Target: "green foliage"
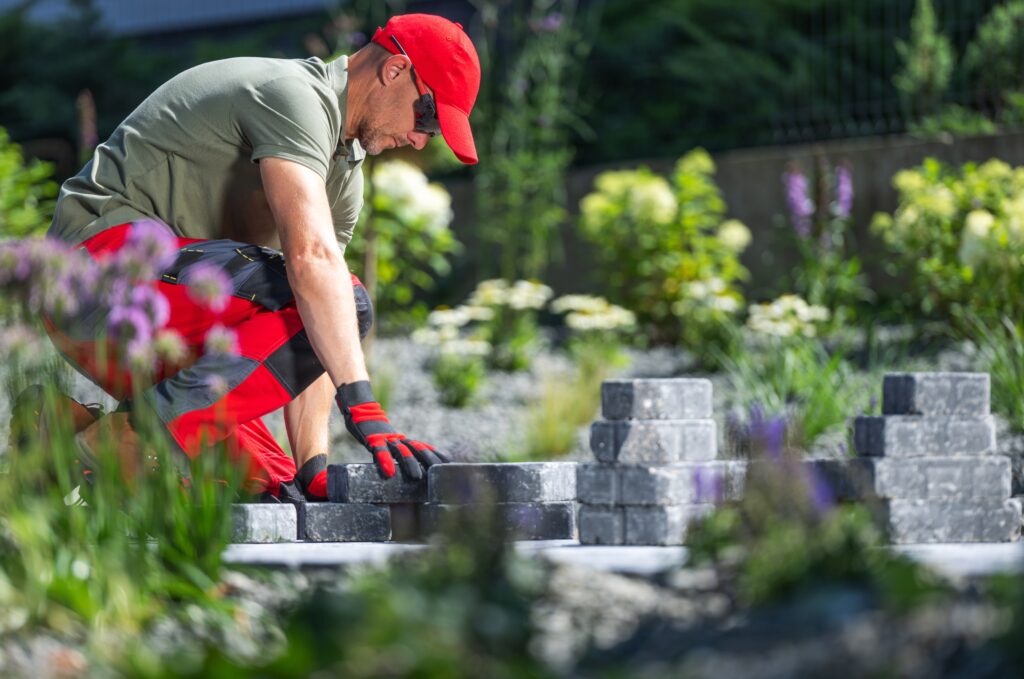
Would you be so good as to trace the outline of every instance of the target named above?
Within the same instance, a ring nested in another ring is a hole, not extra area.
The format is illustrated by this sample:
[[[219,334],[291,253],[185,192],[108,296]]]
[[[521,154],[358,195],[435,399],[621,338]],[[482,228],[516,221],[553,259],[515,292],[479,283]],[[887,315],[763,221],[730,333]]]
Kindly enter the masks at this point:
[[[429,369],[434,384],[438,391],[440,401],[443,405],[454,408],[462,408],[468,405],[486,379],[486,367],[482,357],[473,355],[445,353],[441,353],[430,362]]]
[[[376,303],[379,311],[409,310],[417,291],[430,291],[437,278],[447,274],[451,268],[449,258],[460,251],[462,247],[449,227],[452,217],[450,196],[441,185],[429,183],[421,169],[404,161],[392,160],[378,163],[370,163],[367,173],[365,205],[356,228],[356,235],[348,246],[346,254],[352,262],[363,261],[365,269],[376,269],[372,279],[365,270],[359,272],[366,278],[367,286],[376,281]]]
[[[750,241],[749,231],[736,220],[725,220],[726,206],[713,179],[715,167],[710,155],[698,149],[680,158],[670,181],[646,169],[606,172],[597,177],[594,192],[582,199],[580,225],[583,235],[597,246],[597,258],[610,300],[632,310],[657,342],[676,342],[693,351],[705,362],[711,360],[710,348],[729,344],[735,313],[744,303],[736,284],[748,275],[737,258]]]
[[[461,514],[446,527],[444,539],[434,547],[397,560],[385,568],[362,573],[343,586],[319,587],[295,610],[286,627],[286,646],[282,655],[259,666],[225,658],[215,644],[210,643],[203,666],[188,672],[170,666],[168,675],[229,678],[254,676],[301,677],[315,676],[459,678],[463,677],[540,678],[551,674],[531,653],[531,643],[537,635],[530,613],[542,596],[546,573],[538,561],[520,559],[508,545],[493,512],[483,506],[471,516]]]
[[[975,37],[967,48],[964,58],[964,68],[979,91],[1001,107],[1003,96],[1010,92],[1024,90],[1024,73],[1021,68],[1024,57],[1024,1],[1012,0],[1006,3],[995,6],[978,27]]]
[[[930,113],[936,109],[949,86],[955,63],[955,57],[949,39],[939,31],[937,18],[931,0],[918,0],[911,24],[911,42],[897,41],[896,50],[903,64],[902,69],[894,76],[893,81],[911,111],[918,115]]]
[[[1014,318],[1024,317],[1024,300],[1017,292],[1024,283],[1024,268],[1021,256],[1024,251],[1024,169],[1015,169],[996,159],[979,165],[970,162],[958,169],[945,166],[935,159],[927,159],[920,167],[901,171],[892,179],[901,203],[893,214],[876,214],[873,223],[873,230],[882,236],[894,255],[889,261],[888,268],[893,275],[911,272],[913,284],[908,292],[908,305],[919,307],[926,315],[952,319],[962,326],[965,318],[976,317],[984,321],[996,321],[1005,315]]]
[[[732,415],[741,422],[752,408],[757,407],[769,414],[786,419],[787,444],[805,450],[821,436],[844,427],[850,414],[867,408],[870,393],[860,381],[854,379],[854,371],[841,352],[829,353],[818,339],[804,337],[760,337],[761,346],[722,357],[721,361],[733,389],[740,397]],[[742,447],[745,442],[737,440],[736,445]]]
[[[509,279],[539,277],[548,263],[560,254],[551,244],[557,241],[558,227],[566,221],[565,173],[574,155],[568,139],[573,126],[578,125],[575,111],[576,87],[589,46],[585,28],[586,18],[577,0],[532,0],[517,4],[480,0],[481,30],[475,40],[484,73],[474,126],[481,162],[476,171],[475,186],[482,240],[491,246],[493,256],[483,270]]]
[[[985,115],[958,105],[950,104],[945,106],[935,114],[924,117],[910,125],[909,130],[910,134],[923,139],[946,140],[950,137],[960,137],[990,135],[998,132],[998,126]]]
[[[47,228],[51,219],[57,188],[56,184],[49,179],[52,173],[52,166],[35,160],[26,164],[20,147],[10,141],[6,131],[0,127],[0,237],[20,237],[39,234]]]
[[[528,370],[541,340],[538,327],[537,315],[551,297],[552,292],[550,288],[536,281],[520,280],[510,284],[501,278],[480,282],[469,299],[469,307],[489,310],[479,328],[479,338],[489,343],[491,348],[487,358],[488,366],[498,370],[512,372]]]
[[[930,600],[943,591],[937,579],[915,564],[884,549],[884,538],[864,507],[837,506],[828,482],[811,467],[802,464],[799,456],[786,449],[772,432],[780,422],[761,421],[741,502],[719,508],[691,532],[691,556],[697,563],[710,561],[719,565],[724,573],[732,574],[738,597],[746,604],[763,605],[825,585],[848,584],[867,586],[889,606],[902,609]],[[715,486],[704,479],[702,485]]]
[[[991,375],[992,411],[1006,418],[1012,430],[1020,432],[1024,430],[1024,331],[1019,323],[1008,317],[1003,317],[999,323],[984,322],[977,319],[971,319],[967,330],[979,349],[980,368]]]

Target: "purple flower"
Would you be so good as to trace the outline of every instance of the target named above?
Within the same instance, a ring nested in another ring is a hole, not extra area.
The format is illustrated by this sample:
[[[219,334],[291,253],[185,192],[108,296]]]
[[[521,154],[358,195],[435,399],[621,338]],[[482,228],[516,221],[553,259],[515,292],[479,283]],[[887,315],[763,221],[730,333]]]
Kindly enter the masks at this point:
[[[229,385],[226,379],[221,374],[213,374],[206,376],[203,380],[203,384],[215,397],[219,398],[226,394],[229,389]]]
[[[141,310],[133,307],[123,306],[117,306],[112,309],[107,321],[108,328],[113,338],[125,344],[133,342],[148,341],[152,335],[152,325],[147,315]]]
[[[786,193],[786,199],[794,229],[800,238],[807,238],[811,231],[811,218],[814,214],[815,208],[813,201],[809,198],[807,177],[795,167],[786,171],[783,176]]]
[[[813,508],[817,514],[822,515],[831,510],[835,505],[835,495],[830,485],[822,475],[815,469],[808,465],[803,465],[805,480],[807,484],[810,499]]]
[[[852,209],[854,194],[852,176],[849,168],[845,165],[841,165],[836,168],[836,195],[835,212],[837,217],[845,219],[850,215]]]
[[[211,354],[237,354],[239,349],[237,333],[233,330],[217,323],[209,329],[205,337],[204,344],[204,352]]]
[[[751,441],[755,444],[759,444],[770,459],[781,463],[784,446],[786,427],[786,418],[779,416],[767,416],[760,404],[754,403],[750,409],[749,431]]]
[[[724,499],[724,481],[721,474],[716,470],[697,467],[694,473],[694,482],[696,493],[696,499],[697,503],[705,503],[720,504]]]
[[[154,278],[173,264],[177,256],[178,250],[177,239],[168,227],[162,223],[154,220],[143,220],[132,224],[124,245],[117,254],[126,271],[135,272],[133,278],[140,279]]]
[[[186,269],[182,276],[182,282],[188,286],[188,294],[193,300],[215,312],[221,312],[226,308],[233,292],[233,285],[231,279],[220,266],[207,262],[199,262]]]
[[[165,297],[151,285],[142,284],[133,288],[130,297],[130,302],[132,306],[143,311],[147,315],[154,329],[159,329],[166,325],[170,316],[170,306]]]
[[[562,26],[564,22],[564,16],[558,12],[554,12],[539,20],[530,20],[529,25],[530,29],[537,33],[550,33],[558,31]]]

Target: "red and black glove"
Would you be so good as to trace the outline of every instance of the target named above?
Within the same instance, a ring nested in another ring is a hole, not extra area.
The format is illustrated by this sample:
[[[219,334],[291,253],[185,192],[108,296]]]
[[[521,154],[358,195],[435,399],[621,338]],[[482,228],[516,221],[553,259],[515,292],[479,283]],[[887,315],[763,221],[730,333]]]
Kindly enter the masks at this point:
[[[426,469],[435,464],[449,462],[448,457],[430,445],[419,441],[411,440],[394,429],[381,406],[375,399],[368,380],[341,385],[337,390],[336,401],[345,418],[346,426],[350,434],[370,451],[379,473],[386,479],[395,476],[396,461],[405,477],[412,480],[424,479]]]

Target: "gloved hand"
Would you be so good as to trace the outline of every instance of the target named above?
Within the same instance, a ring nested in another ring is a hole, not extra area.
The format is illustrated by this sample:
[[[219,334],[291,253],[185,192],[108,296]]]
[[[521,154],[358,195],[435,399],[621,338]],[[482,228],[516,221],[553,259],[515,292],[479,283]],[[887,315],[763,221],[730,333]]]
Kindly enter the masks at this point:
[[[336,401],[345,418],[346,426],[350,434],[369,450],[382,477],[391,479],[395,474],[395,463],[397,462],[406,478],[413,480],[424,478],[426,469],[435,464],[450,461],[446,455],[426,443],[409,439],[394,429],[381,406],[375,399],[368,380],[341,385],[337,390]]]

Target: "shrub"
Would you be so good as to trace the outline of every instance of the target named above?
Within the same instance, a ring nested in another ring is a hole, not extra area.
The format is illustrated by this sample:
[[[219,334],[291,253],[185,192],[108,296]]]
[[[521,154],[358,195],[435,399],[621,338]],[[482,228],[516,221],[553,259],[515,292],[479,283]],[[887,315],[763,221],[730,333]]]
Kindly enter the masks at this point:
[[[876,214],[872,229],[882,236],[895,255],[886,268],[894,275],[907,271],[912,272],[910,303],[927,314],[943,318],[953,317],[962,328],[966,317],[975,315],[985,321],[997,320],[1005,315],[1014,318],[1024,317],[1024,299],[1018,293],[1024,283],[1024,169],[1015,169],[997,159],[978,165],[969,162],[959,169],[950,169],[934,159],[928,159],[919,167],[901,171],[892,179],[901,200],[894,214]]]
[[[949,39],[938,30],[938,23],[931,0],[918,0],[911,22],[911,42],[897,41],[896,50],[903,63],[901,70],[894,76],[893,83],[903,96],[907,105],[917,114],[927,114],[934,111],[948,87],[954,69],[955,57]]]
[[[0,237],[18,237],[41,233],[47,229],[51,221],[57,185],[49,179],[52,174],[52,165],[36,161],[26,163],[20,147],[10,141],[6,131],[0,127]]]
[[[597,177],[594,191],[582,199],[580,227],[584,236],[598,246],[597,256],[611,301],[635,311],[639,321],[657,342],[678,342],[706,361],[713,358],[708,348],[728,346],[735,313],[743,307],[743,298],[736,285],[748,275],[737,258],[750,242],[750,232],[738,221],[725,219],[726,206],[713,179],[715,167],[711,157],[703,150],[694,150],[681,158],[670,181],[646,169],[606,172]]]
[[[909,130],[911,135],[924,139],[947,141],[949,137],[976,136],[990,135],[998,132],[998,127],[993,121],[981,113],[956,105],[951,104],[944,107],[938,112],[932,115],[926,116],[910,125]]]
[[[486,378],[484,359],[491,351],[490,343],[479,338],[479,330],[464,336],[463,329],[475,321],[487,321],[494,314],[489,308],[462,306],[452,310],[442,309],[432,312],[428,317],[428,326],[413,332],[413,340],[434,348],[434,355],[429,359],[428,367],[441,402],[446,406],[460,408],[468,405]]]
[[[996,5],[979,25],[973,41],[968,45],[964,57],[964,68],[981,93],[998,106],[1003,105],[1006,94],[1012,91],[1024,90],[1024,75],[1021,71],[1021,56],[1024,51],[1024,1],[1012,0],[1004,4]]]
[[[989,373],[991,377],[992,412],[1005,416],[1012,430],[1024,432],[1024,331],[1019,323],[1008,317],[1003,317],[998,324],[987,323],[975,320],[969,325],[969,331],[978,349],[981,369]]]
[[[437,277],[447,274],[450,270],[449,257],[459,252],[462,247],[449,227],[452,217],[450,195],[441,185],[429,183],[424,173],[416,166],[403,161],[393,160],[374,164],[367,175],[370,180],[366,184],[366,207],[361,213],[356,236],[349,245],[347,252],[364,262],[362,274],[366,276],[368,286],[374,283],[369,271],[375,267],[377,287],[376,300],[379,310],[408,310],[417,291],[431,291]]]
[[[503,371],[521,371],[528,370],[540,341],[537,319],[538,312],[543,308],[552,295],[550,288],[538,282],[521,280],[510,283],[502,279],[494,279],[480,282],[468,300],[469,308],[483,308],[489,310],[489,316],[481,321],[480,338],[490,343],[491,349],[488,355],[488,366]]]

